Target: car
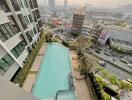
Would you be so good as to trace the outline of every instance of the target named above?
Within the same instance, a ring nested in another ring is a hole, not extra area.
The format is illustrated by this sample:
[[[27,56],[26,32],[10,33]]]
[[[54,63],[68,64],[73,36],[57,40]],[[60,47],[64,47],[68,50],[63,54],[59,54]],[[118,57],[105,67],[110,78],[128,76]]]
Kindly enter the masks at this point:
[[[128,67],[132,68],[132,64],[127,64]]]
[[[95,52],[100,54],[102,52],[100,50],[96,50]]]
[[[126,64],[128,64],[128,61],[127,60],[122,58],[122,59],[119,60]]]
[[[130,79],[128,79],[126,80],[132,84],[132,80]]]
[[[110,56],[112,55],[106,52],[104,52],[105,55]]]
[[[115,63],[116,63],[116,60],[115,59],[111,59],[110,57],[109,61]]]
[[[101,64],[102,67],[106,67],[107,64],[103,61],[100,61],[98,62],[100,66]]]

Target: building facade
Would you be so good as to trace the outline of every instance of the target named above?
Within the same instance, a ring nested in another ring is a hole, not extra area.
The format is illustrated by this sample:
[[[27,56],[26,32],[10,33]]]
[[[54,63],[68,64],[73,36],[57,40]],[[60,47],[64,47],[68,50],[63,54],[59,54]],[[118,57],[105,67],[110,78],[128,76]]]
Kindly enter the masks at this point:
[[[28,54],[31,52],[35,45],[39,37],[42,25],[40,16],[39,11],[38,5],[37,4],[37,0],[0,0],[0,76],[1,76],[8,80],[11,80],[14,75],[17,71],[18,69],[23,67],[23,63],[25,60]]]
[[[84,11],[80,10],[76,11],[73,15],[73,19],[72,24],[71,32],[73,36],[79,36],[77,35],[81,34],[81,29],[82,29],[85,16],[85,15]]]

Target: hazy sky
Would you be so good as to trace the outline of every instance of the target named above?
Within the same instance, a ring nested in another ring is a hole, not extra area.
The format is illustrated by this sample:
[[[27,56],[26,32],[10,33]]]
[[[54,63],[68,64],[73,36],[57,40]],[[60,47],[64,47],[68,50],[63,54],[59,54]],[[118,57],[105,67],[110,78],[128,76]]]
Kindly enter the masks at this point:
[[[66,0],[68,1],[68,5],[69,4],[81,5],[82,6],[86,4],[91,4],[96,6],[105,7],[105,6],[108,7],[118,7],[119,5],[132,4],[132,0]],[[62,5],[64,1],[65,0],[55,0],[56,2],[56,4],[61,4]],[[40,1],[46,2],[48,0],[37,0]]]
[[[116,7],[120,5],[128,4],[132,3],[132,0],[68,0],[68,3],[72,4],[70,3],[76,3],[82,5],[84,5],[88,3],[88,4],[92,4],[98,6],[105,6],[112,7]]]

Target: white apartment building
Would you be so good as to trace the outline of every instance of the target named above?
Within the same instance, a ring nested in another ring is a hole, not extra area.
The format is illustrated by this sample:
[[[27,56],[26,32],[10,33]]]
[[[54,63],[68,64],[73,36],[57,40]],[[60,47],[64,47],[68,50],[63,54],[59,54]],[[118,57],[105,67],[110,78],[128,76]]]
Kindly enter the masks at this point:
[[[37,4],[37,0],[0,0],[0,76],[8,80],[11,80],[14,75],[17,71],[19,69],[23,67],[23,63],[28,54],[29,54],[37,41],[39,37],[42,25],[40,16],[39,11],[38,5]]]

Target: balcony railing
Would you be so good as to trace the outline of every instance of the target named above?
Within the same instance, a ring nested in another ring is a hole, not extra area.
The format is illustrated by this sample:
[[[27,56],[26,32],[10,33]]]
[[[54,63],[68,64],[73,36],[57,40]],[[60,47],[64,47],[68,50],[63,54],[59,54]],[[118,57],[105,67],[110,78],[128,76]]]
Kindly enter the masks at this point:
[[[13,6],[15,10],[16,11],[20,11],[20,8],[18,4],[17,0],[11,0]]]

